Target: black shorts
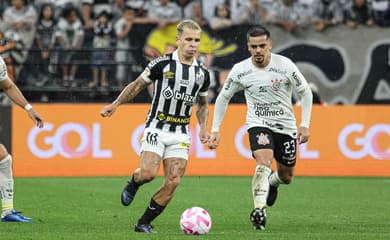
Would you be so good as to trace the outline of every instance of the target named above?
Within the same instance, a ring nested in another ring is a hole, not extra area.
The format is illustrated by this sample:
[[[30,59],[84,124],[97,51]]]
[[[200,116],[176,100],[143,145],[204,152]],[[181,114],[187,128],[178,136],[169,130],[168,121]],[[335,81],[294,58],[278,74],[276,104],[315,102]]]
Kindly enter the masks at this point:
[[[277,162],[289,167],[295,166],[296,162],[296,150],[297,144],[296,139],[288,135],[284,134],[276,133],[267,128],[259,127],[253,127],[248,130],[249,135],[250,147],[252,152],[259,149],[272,149],[274,154],[274,158],[275,158]]]

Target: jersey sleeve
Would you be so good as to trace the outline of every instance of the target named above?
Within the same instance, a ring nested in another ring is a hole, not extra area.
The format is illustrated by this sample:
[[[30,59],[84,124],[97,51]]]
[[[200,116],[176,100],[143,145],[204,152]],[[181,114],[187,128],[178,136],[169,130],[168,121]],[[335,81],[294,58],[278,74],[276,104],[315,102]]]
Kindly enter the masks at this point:
[[[238,79],[238,69],[236,64],[229,73],[227,78],[224,83],[224,85],[220,93],[220,94],[224,96],[225,98],[230,99],[234,96],[235,93],[244,89],[244,88]]]
[[[4,80],[8,79],[7,68],[5,63],[3,59],[0,56],[0,81],[4,81]]]
[[[208,91],[210,84],[210,75],[208,71],[206,70],[205,69],[204,74],[205,76],[203,84],[199,92],[199,96],[206,96],[208,95]]]
[[[149,62],[149,63],[142,73],[141,72],[141,76],[147,84],[154,82],[162,76],[162,71],[164,63],[165,62],[170,59],[169,56],[165,55],[166,56],[159,57]]]
[[[301,92],[305,91],[305,89],[309,87],[307,81],[296,65],[291,61],[289,61],[289,70],[288,72],[289,76],[288,76],[292,82],[294,87],[298,94]]]
[[[301,121],[300,126],[306,127],[308,128],[310,124],[311,113],[312,109],[312,93],[307,81],[296,65],[295,65],[292,61],[290,65],[291,67],[291,71],[289,72],[291,81],[293,82],[293,85],[296,90],[299,97],[302,103],[301,104],[302,108],[301,117]]]

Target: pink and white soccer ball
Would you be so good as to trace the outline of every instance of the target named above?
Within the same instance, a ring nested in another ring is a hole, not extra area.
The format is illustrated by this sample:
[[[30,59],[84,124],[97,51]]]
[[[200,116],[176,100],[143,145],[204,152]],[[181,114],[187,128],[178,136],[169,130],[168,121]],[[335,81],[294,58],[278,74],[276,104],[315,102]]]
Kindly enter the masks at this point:
[[[193,207],[186,209],[182,214],[180,220],[180,226],[183,232],[188,235],[199,235],[206,234],[210,231],[212,224],[211,218],[208,212],[204,209],[200,207]]]

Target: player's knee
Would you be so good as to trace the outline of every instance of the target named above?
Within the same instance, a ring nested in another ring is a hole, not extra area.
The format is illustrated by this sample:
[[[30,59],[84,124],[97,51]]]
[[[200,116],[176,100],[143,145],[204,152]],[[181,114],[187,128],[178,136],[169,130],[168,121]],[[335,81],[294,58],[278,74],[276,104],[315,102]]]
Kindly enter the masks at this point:
[[[146,170],[142,169],[141,172],[140,177],[141,175],[141,177],[140,181],[146,183],[152,181],[156,176],[157,174],[158,173],[152,170],[144,169]]]
[[[0,144],[0,160],[1,160],[8,156],[9,154],[7,150],[3,144]]]
[[[180,180],[182,179],[178,176],[176,177],[171,177],[166,180],[164,185],[173,192],[180,184]]]

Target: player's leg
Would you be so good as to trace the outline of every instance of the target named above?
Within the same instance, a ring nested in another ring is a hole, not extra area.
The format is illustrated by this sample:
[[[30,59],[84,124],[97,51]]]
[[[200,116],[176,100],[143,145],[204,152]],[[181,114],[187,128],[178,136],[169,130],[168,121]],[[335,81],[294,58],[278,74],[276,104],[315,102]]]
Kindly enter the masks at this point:
[[[7,151],[4,145],[0,143],[0,192],[2,207],[2,212],[1,216],[2,222],[30,222],[33,220],[30,218],[24,217],[21,213],[14,210],[13,203],[13,192],[14,184],[12,170],[12,157]]]
[[[294,167],[296,163],[296,140],[289,136],[280,134],[275,134],[275,148],[274,152],[275,158],[277,162],[277,171],[273,172],[269,177],[269,184],[270,182],[269,193],[267,199],[267,206],[273,206],[276,200],[278,192],[278,188],[280,184],[291,184],[294,173]]]
[[[254,207],[250,215],[250,219],[255,228],[259,230],[265,230],[266,216],[265,208],[268,206],[266,205],[269,188],[268,178],[272,171],[271,168],[272,161],[274,157],[273,152],[273,139],[272,132],[265,128],[252,128],[248,130],[249,136],[252,153],[256,161],[256,167],[254,175],[252,179],[252,191],[253,195]]]
[[[121,201],[124,206],[128,206],[132,202],[139,187],[143,184],[149,182],[153,180],[157,174],[160,166],[161,158],[163,154],[165,147],[163,141],[162,143],[163,138],[161,136],[162,132],[151,129],[145,129],[144,135],[141,140],[141,146],[140,167],[135,170],[130,179],[124,188],[121,194]]]
[[[151,226],[151,222],[162,213],[165,208],[174,196],[175,191],[179,185],[186,168],[190,143],[190,139],[188,135],[180,134],[164,133],[164,138],[168,140],[165,142],[167,146],[164,153],[163,157],[164,179],[163,184],[159,190],[153,195],[149,205],[135,227],[135,231],[140,232],[146,232],[148,233],[153,232],[153,227]]]
[[[170,158],[163,161],[164,169],[164,179],[163,184],[159,190],[155,193],[151,200],[149,205],[146,209],[143,215],[139,220],[135,228],[136,231],[144,232],[142,228],[149,227],[152,221],[160,215],[171,200],[177,187],[179,186],[181,178],[183,175],[187,164],[187,160],[183,159],[174,158]]]
[[[140,186],[144,184],[153,180],[157,174],[160,166],[161,159],[160,155],[153,152],[148,152],[146,151],[141,153],[140,162],[140,167],[135,170],[130,179],[127,183],[123,190],[121,194],[121,203],[125,206],[129,206],[133,200]]]

